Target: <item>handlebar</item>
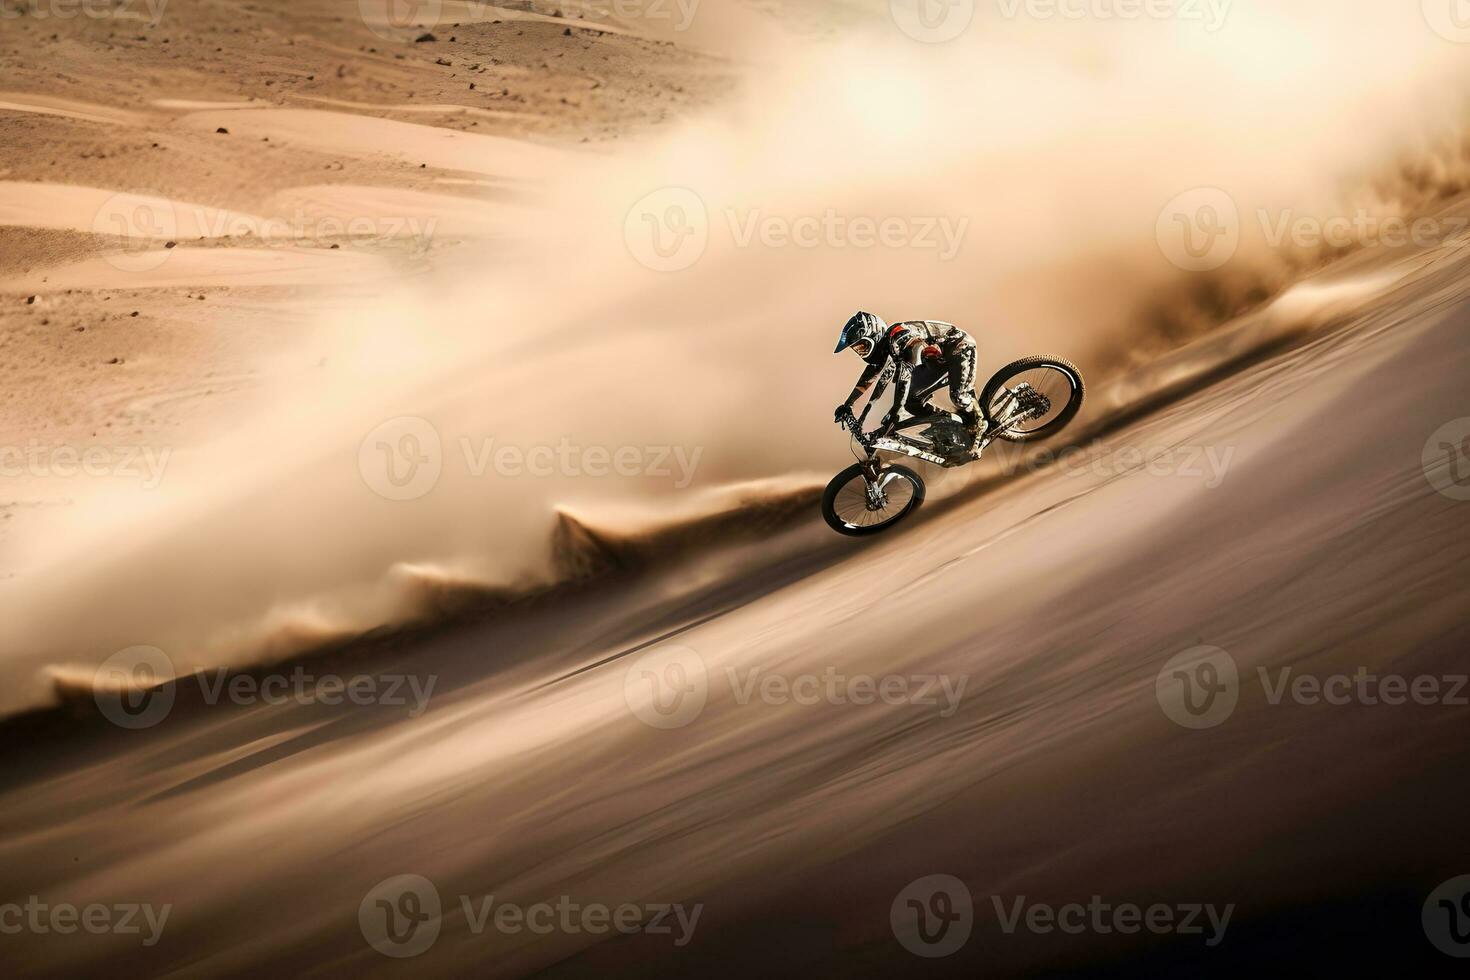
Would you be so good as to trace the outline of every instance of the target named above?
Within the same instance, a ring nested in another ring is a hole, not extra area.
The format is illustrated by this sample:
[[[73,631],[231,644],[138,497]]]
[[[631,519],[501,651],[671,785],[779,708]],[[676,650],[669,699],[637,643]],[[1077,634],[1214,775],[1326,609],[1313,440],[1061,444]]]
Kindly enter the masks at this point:
[[[878,430],[871,434],[864,434],[863,427],[872,407],[871,402],[860,416],[853,416],[849,413],[848,419],[844,424],[856,440],[866,449],[870,449],[874,438],[878,435]]]

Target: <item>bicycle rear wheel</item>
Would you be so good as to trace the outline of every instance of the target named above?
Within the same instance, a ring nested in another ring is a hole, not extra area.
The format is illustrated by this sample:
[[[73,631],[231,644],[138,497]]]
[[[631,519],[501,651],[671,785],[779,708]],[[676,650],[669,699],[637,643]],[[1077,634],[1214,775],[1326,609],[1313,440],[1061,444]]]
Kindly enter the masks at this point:
[[[1001,369],[988,381],[980,396],[980,405],[995,438],[1018,443],[1050,436],[1065,427],[1080,410],[1085,393],[1085,385],[1077,367],[1064,359],[1046,356],[1033,356],[1014,361]],[[1009,392],[1023,382],[1048,399],[1050,406],[1040,418],[1025,418],[1007,425],[998,425],[997,414],[1003,411],[1009,399]]]

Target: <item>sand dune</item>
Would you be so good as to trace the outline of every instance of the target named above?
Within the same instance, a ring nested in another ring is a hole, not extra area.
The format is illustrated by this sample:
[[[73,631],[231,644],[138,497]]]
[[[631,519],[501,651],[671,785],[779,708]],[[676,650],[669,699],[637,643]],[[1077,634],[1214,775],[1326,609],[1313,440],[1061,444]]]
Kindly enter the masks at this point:
[[[374,117],[318,110],[285,108],[256,108],[233,110],[209,110],[186,113],[174,125],[208,133],[224,126],[233,134],[250,139],[265,138],[314,150],[365,157],[387,156],[407,163],[507,177],[531,178],[553,165],[562,155],[556,150],[502,137],[457,132]]]
[[[220,249],[159,249],[108,253],[19,278],[0,280],[0,293],[41,293],[80,288],[119,290],[138,290],[177,287],[209,288],[230,287],[253,287],[376,282],[391,274],[391,265],[382,258],[345,251],[277,247],[265,249],[226,248]]]
[[[127,240],[161,242],[168,239],[193,240],[227,236],[238,229],[266,227],[265,219],[253,215],[149,195],[76,185],[0,181],[0,225],[71,231],[117,236]]]
[[[32,93],[0,92],[0,112],[34,113],[84,121],[127,126],[139,126],[147,117],[142,113],[123,110],[85,102]]]

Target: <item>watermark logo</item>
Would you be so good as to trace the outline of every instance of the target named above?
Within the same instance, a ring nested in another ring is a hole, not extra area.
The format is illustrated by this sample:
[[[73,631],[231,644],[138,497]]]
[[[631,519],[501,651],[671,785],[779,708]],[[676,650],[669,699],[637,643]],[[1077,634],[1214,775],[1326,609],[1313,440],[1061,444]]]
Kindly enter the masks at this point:
[[[908,884],[895,898],[890,909],[890,926],[899,943],[910,952],[923,958],[939,958],[951,955],[963,947],[970,937],[974,924],[973,899],[967,885],[956,876],[936,874],[920,878]]]
[[[1422,924],[1427,938],[1442,953],[1455,958],[1470,958],[1470,875],[1461,875],[1441,883],[1427,898],[1422,909]]]
[[[1224,723],[1234,711],[1239,697],[1239,677],[1236,662],[1225,650],[1211,646],[1196,646],[1174,656],[1165,664],[1156,677],[1156,698],[1165,715],[1181,727],[1198,730],[1212,728]]]
[[[99,710],[105,718],[119,727],[132,730],[146,729],[160,723],[172,710],[176,695],[175,687],[170,683],[176,675],[173,663],[161,648],[139,645],[126,648],[111,655],[98,666],[93,678],[93,696]]]
[[[228,703],[240,706],[267,705],[381,706],[406,708],[409,719],[420,717],[427,709],[438,679],[437,675],[393,674],[312,674],[299,664],[290,670],[259,675],[244,673],[231,674],[228,668],[188,672],[181,677],[172,661],[160,648],[136,645],[109,656],[95,671],[92,688],[94,699],[103,716],[121,728],[136,729],[151,727],[166,718],[176,703],[177,695],[191,677],[198,685],[201,702],[211,706]]]
[[[1445,424],[1435,431],[1425,443],[1422,454],[1422,465],[1427,480],[1436,491],[1449,498],[1461,501],[1470,500],[1470,418],[1460,418]]]
[[[362,21],[374,35],[385,41],[394,42],[411,41],[438,26],[443,16],[443,0],[358,0],[359,15]]]
[[[1421,0],[1421,7],[1426,21],[1434,32],[1443,38],[1454,43],[1465,44],[1470,43],[1470,0]]]
[[[1156,225],[1156,240],[1164,256],[1174,265],[1187,271],[1200,272],[1218,270],[1233,258],[1240,246],[1241,226],[1238,206],[1230,195],[1219,188],[1202,187],[1187,191],[1173,198],[1160,212]]]
[[[167,262],[180,237],[249,241],[254,247],[295,248],[305,244],[332,242],[335,248],[344,241],[350,246],[370,246],[406,242],[416,256],[430,250],[438,219],[415,216],[310,214],[300,205],[290,215],[260,216],[130,194],[117,194],[107,199],[93,216],[92,229],[98,234],[121,239],[122,251],[105,253],[104,259],[116,269],[131,273],[149,272]]]
[[[625,902],[614,906],[599,902],[583,902],[567,894],[526,905],[500,900],[493,894],[479,895],[462,894],[457,897],[459,910],[469,934],[479,937],[488,930],[505,935],[562,933],[567,935],[620,933],[627,936],[637,933],[671,937],[674,947],[684,947],[690,943],[704,908],[700,903]],[[433,883],[418,874],[403,874],[384,880],[370,890],[359,905],[359,926],[364,939],[378,952],[394,958],[408,958],[422,954],[432,946],[441,932],[443,920],[441,899]]]
[[[417,956],[428,950],[438,938],[442,925],[440,896],[432,882],[418,874],[402,874],[381,881],[368,892],[359,906],[358,919],[362,935],[373,949],[391,958],[407,958]]]
[[[413,416],[400,416],[383,423],[371,431],[360,445],[358,457],[359,471],[365,483],[372,491],[389,500],[404,501],[421,498],[432,490],[440,478],[443,464],[442,444],[437,429],[425,419]]]
[[[1252,235],[1258,226],[1261,240],[1270,249],[1293,248],[1306,251],[1347,250],[1379,247],[1428,249],[1463,244],[1470,236],[1470,218],[1454,215],[1412,218],[1394,214],[1376,214],[1363,207],[1347,213],[1321,215],[1300,213],[1292,209],[1273,210],[1259,207],[1253,214]],[[1155,232],[1161,249],[1171,263],[1188,271],[1210,271],[1223,267],[1236,255],[1248,223],[1228,194],[1215,188],[1197,188],[1175,198],[1160,214]]]
[[[629,667],[624,679],[624,696],[629,709],[639,720],[653,728],[666,730],[684,727],[694,721],[705,708],[709,691],[708,672],[703,658],[693,649],[675,643],[658,646],[644,653]]]
[[[108,198],[93,216],[92,229],[96,234],[122,239],[122,251],[104,253],[104,260],[118,270],[130,273],[148,272],[161,266],[170,255],[166,249],[157,246],[165,240],[175,238],[178,232],[178,215],[173,205],[166,200],[121,192]]]
[[[694,265],[702,256],[708,245],[709,231],[708,211],[701,197],[690,189],[677,187],[666,187],[651,192],[636,202],[626,215],[624,226],[625,241],[630,252],[639,263],[653,271],[666,272],[681,271]]]
[[[425,496],[437,485],[445,466],[460,467],[470,479],[602,479],[607,478],[667,480],[673,488],[680,491],[692,485],[704,448],[664,444],[625,445],[580,444],[562,436],[556,443],[516,444],[489,437],[458,436],[448,453],[438,429],[422,418],[407,416],[389,420],[371,431],[359,447],[358,464],[360,474],[369,489],[390,500],[413,500]]]
[[[976,6],[974,0],[890,0],[889,6],[891,18],[900,30],[911,39],[924,43],[943,43],[957,38],[967,30],[973,20]]]

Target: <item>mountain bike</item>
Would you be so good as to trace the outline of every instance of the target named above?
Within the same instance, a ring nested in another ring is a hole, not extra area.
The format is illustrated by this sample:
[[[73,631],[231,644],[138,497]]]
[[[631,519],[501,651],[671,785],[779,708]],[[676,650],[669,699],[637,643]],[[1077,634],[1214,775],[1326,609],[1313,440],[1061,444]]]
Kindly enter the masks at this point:
[[[916,389],[910,400],[923,404],[928,411],[902,420],[892,416],[876,429],[864,434],[863,425],[891,376],[881,377],[860,418],[849,415],[846,427],[862,453],[857,463],[839,473],[827,486],[822,499],[822,513],[829,526],[845,536],[868,536],[890,529],[915,512],[925,500],[925,480],[911,468],[885,459],[881,454],[905,456],[948,469],[975,463],[994,440],[1023,443],[1052,436],[1069,424],[1080,410],[1085,392],[1083,377],[1075,365],[1059,357],[1035,356],[1018,359],[996,372],[981,390],[978,400],[984,424],[979,434],[979,453],[971,454],[971,438],[959,415],[928,405],[928,399],[948,380],[944,373]]]

